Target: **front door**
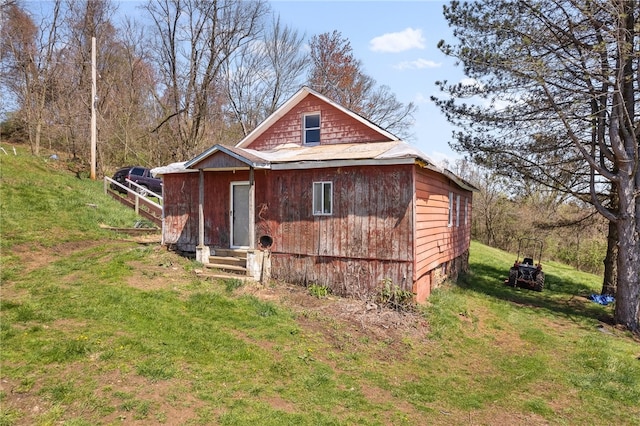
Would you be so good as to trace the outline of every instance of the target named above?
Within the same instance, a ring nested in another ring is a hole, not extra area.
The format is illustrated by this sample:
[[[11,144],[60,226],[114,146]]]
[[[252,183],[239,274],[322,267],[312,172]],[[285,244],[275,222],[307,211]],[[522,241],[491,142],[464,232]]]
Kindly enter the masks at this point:
[[[249,223],[249,182],[231,182],[231,204],[230,208],[231,228],[231,234],[230,239],[232,248],[249,248],[249,232],[250,228]]]

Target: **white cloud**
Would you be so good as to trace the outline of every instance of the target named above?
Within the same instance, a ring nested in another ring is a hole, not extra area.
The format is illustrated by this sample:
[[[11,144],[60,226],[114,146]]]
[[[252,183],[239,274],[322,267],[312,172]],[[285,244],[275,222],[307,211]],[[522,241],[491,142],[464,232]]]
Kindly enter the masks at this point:
[[[377,52],[388,52],[395,53],[415,49],[425,49],[425,39],[422,34],[422,30],[420,29],[407,28],[401,32],[387,33],[372,39],[369,43],[370,50]]]
[[[488,106],[490,106],[497,111],[501,111],[504,110],[509,107],[514,105],[515,103],[510,101],[497,99],[492,102],[490,102]]]
[[[417,69],[434,68],[438,68],[443,64],[429,60],[421,58],[413,61],[404,61],[394,65],[394,68],[400,70]]]

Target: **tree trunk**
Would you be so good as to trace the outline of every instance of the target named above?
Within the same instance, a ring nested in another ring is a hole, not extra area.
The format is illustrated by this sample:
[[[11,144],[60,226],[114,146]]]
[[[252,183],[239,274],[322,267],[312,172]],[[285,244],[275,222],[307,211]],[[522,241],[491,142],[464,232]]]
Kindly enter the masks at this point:
[[[40,155],[39,154],[40,143],[42,131],[42,120],[38,119],[35,128],[34,142],[33,153],[36,156]]]
[[[607,252],[604,261],[604,271],[603,284],[601,294],[614,296],[616,295],[617,275],[618,237],[618,230],[615,222],[609,221],[607,240]],[[616,185],[612,183],[609,194],[609,208],[614,211],[619,210],[619,205],[618,190]]]
[[[620,214],[617,222],[618,240],[618,258],[617,262],[618,274],[614,319],[617,324],[623,325],[633,332],[640,333],[640,275],[639,271],[640,263],[640,227],[637,221],[640,216],[640,212],[636,212],[636,197],[634,193],[636,189],[633,180],[636,176],[623,176],[619,186]]]
[[[601,292],[602,295],[610,295],[615,297],[616,293],[617,274],[618,240],[618,233],[616,225],[614,222],[609,222],[607,242],[607,252],[604,261],[604,273],[603,284]]]

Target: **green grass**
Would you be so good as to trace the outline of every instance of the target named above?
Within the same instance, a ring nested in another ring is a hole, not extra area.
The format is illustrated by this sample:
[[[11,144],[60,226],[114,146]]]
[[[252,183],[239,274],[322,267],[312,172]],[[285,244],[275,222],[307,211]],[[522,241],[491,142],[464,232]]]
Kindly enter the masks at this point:
[[[540,293],[503,285],[515,256],[472,242],[470,274],[435,291],[417,316],[405,319],[416,322],[415,332],[403,334],[391,327],[378,329],[380,333],[366,333],[372,326],[338,318],[319,309],[291,309],[276,300],[270,302],[252,294],[240,280],[207,281],[194,275],[195,263],[155,246],[140,245],[101,229],[98,225],[131,226],[136,220],[133,214],[102,194],[102,183],[76,179],[51,163],[19,151],[20,156],[0,156],[1,281],[0,314],[0,425],[37,424],[87,425],[128,423],[153,424],[291,425],[606,424],[631,425],[640,424],[640,344],[627,333],[606,325],[613,309],[588,302],[584,297],[599,290],[600,278],[554,263],[544,264],[548,287]],[[317,303],[334,303],[329,300],[300,289]]]

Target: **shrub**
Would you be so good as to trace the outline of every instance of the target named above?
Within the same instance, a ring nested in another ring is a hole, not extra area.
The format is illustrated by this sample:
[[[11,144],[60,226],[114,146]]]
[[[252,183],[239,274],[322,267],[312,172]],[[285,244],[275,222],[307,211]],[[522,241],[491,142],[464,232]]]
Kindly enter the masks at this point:
[[[399,311],[411,311],[415,310],[415,305],[414,294],[409,291],[403,290],[398,286],[394,284],[389,278],[383,280],[381,289],[376,296],[376,301],[379,305]]]

